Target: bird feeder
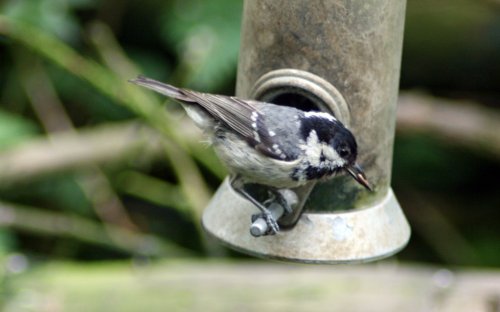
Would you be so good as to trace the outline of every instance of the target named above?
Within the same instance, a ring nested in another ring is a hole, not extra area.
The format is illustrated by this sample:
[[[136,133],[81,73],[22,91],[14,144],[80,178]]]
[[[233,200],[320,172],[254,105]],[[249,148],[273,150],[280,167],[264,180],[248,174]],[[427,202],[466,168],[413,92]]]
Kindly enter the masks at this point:
[[[330,0],[320,1],[284,0],[251,0],[244,3],[240,53],[236,96],[298,107],[304,110],[321,110],[330,112],[353,132],[358,142],[358,162],[362,166],[375,192],[370,192],[360,186],[348,175],[341,174],[326,182],[309,185],[293,190],[298,198],[293,213],[278,220],[282,231],[272,236],[259,236],[263,232],[257,219],[253,225],[249,217],[259,210],[233,191],[227,180],[222,184],[204,212],[202,223],[207,232],[232,248],[261,257],[309,263],[335,263],[364,262],[390,256],[404,247],[409,240],[410,228],[390,186],[397,99],[406,1],[402,0]],[[271,207],[278,218],[283,213],[277,207]]]

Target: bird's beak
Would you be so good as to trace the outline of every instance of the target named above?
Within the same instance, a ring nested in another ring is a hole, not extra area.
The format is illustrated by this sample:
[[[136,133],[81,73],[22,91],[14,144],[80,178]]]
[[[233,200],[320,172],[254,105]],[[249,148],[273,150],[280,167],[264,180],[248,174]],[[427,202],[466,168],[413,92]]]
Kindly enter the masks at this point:
[[[349,165],[345,167],[345,170],[360,184],[370,191],[374,191],[373,190],[368,181],[363,171],[360,166],[356,163],[352,164],[354,165]]]

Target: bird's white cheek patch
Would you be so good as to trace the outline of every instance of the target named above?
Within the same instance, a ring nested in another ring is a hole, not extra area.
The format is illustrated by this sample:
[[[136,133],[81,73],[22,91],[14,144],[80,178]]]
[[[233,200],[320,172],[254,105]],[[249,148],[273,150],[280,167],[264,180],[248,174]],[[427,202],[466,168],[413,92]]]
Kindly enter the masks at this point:
[[[326,144],[323,144],[323,154],[325,157],[327,161],[327,166],[335,167],[340,167],[344,166],[345,162],[338,154],[335,150],[335,149],[330,146]]]
[[[322,147],[320,143],[319,145],[319,140],[317,134],[315,130],[312,130],[309,135],[307,139],[306,144],[300,147],[305,153],[306,158],[312,166],[319,166],[321,154],[322,152]]]
[[[310,164],[310,165],[318,167],[331,167],[335,168],[344,166],[345,162],[338,154],[333,147],[325,143],[320,143],[317,135],[316,131],[312,130],[307,139],[306,143],[299,147],[305,152],[306,158]],[[320,159],[325,158],[323,161]]]

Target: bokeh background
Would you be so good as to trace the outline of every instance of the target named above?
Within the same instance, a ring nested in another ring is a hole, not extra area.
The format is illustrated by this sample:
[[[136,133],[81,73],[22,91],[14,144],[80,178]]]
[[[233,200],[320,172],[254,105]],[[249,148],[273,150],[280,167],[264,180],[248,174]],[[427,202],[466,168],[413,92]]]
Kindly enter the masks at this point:
[[[32,292],[19,294],[20,285],[41,277],[36,274],[85,276],[85,267],[91,265],[104,275],[113,272],[108,263],[143,265],[157,261],[206,261],[213,258],[246,262],[252,259],[207,240],[200,227],[200,216],[203,208],[226,174],[210,148],[202,144],[203,136],[186,118],[179,106],[126,82],[140,73],[177,85],[208,92],[234,94],[242,4],[241,0],[127,0],[6,0],[0,3],[0,288],[0,302],[13,311],[34,300]],[[392,185],[414,231],[409,245],[390,261],[449,267],[499,268],[500,261],[500,2],[493,0],[408,0],[401,80],[400,105],[394,155]]]

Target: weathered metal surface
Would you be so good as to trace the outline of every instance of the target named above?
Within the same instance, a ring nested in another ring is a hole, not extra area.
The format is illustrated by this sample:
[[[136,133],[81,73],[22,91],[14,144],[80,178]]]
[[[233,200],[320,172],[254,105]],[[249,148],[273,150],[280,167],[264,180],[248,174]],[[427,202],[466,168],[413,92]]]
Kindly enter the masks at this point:
[[[290,68],[284,68],[271,71],[260,77],[255,83],[249,97],[267,102],[273,102],[282,95],[286,94],[306,98],[318,109],[332,113],[347,126],[349,127],[350,123],[350,117],[349,108],[341,93],[330,83],[322,78],[309,72]],[[294,106],[295,103],[286,103]]]
[[[251,214],[259,212],[257,208],[234,192],[226,181],[213,197],[212,204],[204,210],[203,221],[203,226],[212,235],[221,240],[230,247],[257,256],[292,261],[312,263],[333,263],[364,262],[379,259],[394,254],[406,245],[411,230],[391,190],[382,201],[368,209],[358,210],[340,213],[311,213],[305,212],[294,227],[290,230],[284,230],[273,236],[255,237],[250,234]]]
[[[245,1],[239,65],[237,81],[237,95],[248,97],[258,79],[270,71],[283,68],[293,68],[307,71],[325,79],[338,89],[348,103],[351,117],[350,126],[359,143],[359,160],[376,192],[371,194],[362,189],[351,179],[336,179],[315,188],[314,193],[328,192],[329,196],[319,196],[310,202],[309,209],[330,210],[361,208],[376,202],[386,195],[390,183],[397,94],[398,90],[405,6],[405,0],[332,0],[328,1],[274,0]],[[325,202],[320,198],[329,198]]]
[[[261,92],[262,81],[280,82],[275,70],[292,69],[304,71],[320,77],[345,99],[348,109],[341,102],[331,111],[351,129],[358,141],[358,159],[375,191],[371,193],[362,188],[349,176],[341,175],[328,182],[316,185],[305,205],[305,213],[291,230],[275,236],[255,238],[249,234],[250,216],[256,208],[241,199],[223,184],[205,212],[203,223],[208,232],[235,248],[261,256],[299,261],[336,263],[372,260],[395,253],[405,245],[409,238],[410,230],[390,187],[396,104],[398,88],[405,6],[405,0],[335,0],[313,1],[289,0],[245,0],[239,65],[237,81],[237,95],[245,98],[256,97],[274,97],[272,93]],[[323,92],[325,88],[314,89],[322,84],[313,80],[312,88],[304,91],[315,93],[308,99],[326,101],[317,92]],[[295,94],[301,83],[308,83],[312,80],[294,81],[294,87],[287,90]],[[327,103],[315,106],[321,108],[329,107]]]

